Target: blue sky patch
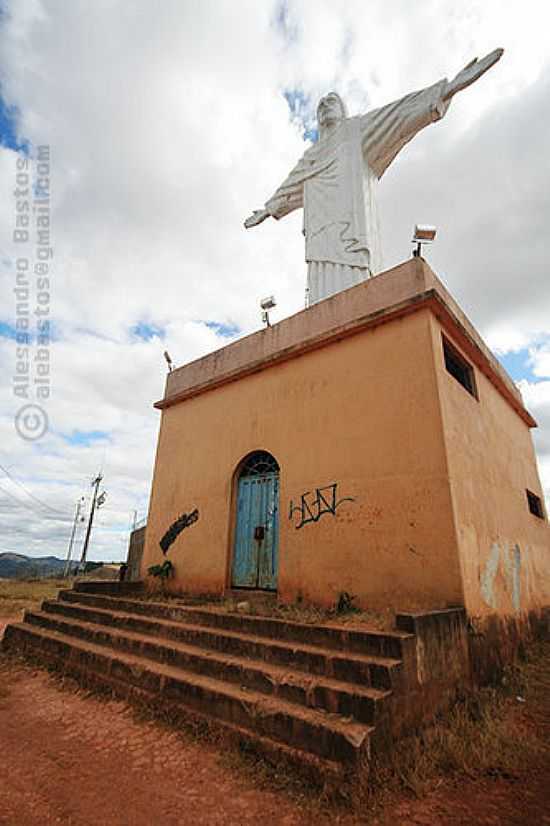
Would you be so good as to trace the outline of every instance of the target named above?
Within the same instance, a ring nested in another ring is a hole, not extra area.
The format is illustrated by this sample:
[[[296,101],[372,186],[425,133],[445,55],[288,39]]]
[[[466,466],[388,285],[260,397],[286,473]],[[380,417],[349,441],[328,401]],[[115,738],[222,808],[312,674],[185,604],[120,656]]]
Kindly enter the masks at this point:
[[[15,341],[17,338],[17,331],[14,325],[8,322],[0,320],[0,338],[7,338]],[[40,334],[44,337],[47,332],[50,343],[60,340],[61,336],[59,332],[59,328],[55,323],[48,319],[48,329],[41,328]],[[19,335],[27,333],[28,337],[26,340],[31,345],[36,339],[37,330],[36,326],[32,326],[28,331],[20,330]],[[46,343],[43,339],[41,341],[42,346]],[[19,343],[23,343],[20,339]],[[42,323],[47,320],[42,320]]]
[[[319,138],[319,133],[317,127],[309,128],[304,130],[303,135],[303,139],[311,141],[313,143],[317,142]]]
[[[13,326],[6,322],[0,321],[0,337],[7,338],[15,340],[16,338],[16,331]]]
[[[29,155],[29,141],[25,139],[21,141],[18,137],[17,123],[19,115],[17,107],[13,106],[8,106],[0,94],[0,144],[15,151]]]
[[[499,360],[513,380],[517,382],[523,379],[533,383],[541,380],[533,374],[529,361],[529,351],[525,349],[515,352],[510,352],[504,355],[497,356]]]
[[[165,330],[159,325],[142,321],[140,321],[131,328],[131,333],[135,336],[145,341],[148,341],[155,337],[161,339],[165,339]]]
[[[71,445],[88,447],[98,441],[110,441],[110,436],[108,432],[100,430],[82,431],[76,429],[70,434],[61,434],[64,440]]]
[[[242,330],[237,325],[232,323],[226,324],[222,322],[208,321],[204,321],[205,326],[214,331],[218,335],[222,337],[229,338],[233,337],[239,334]]]
[[[316,108],[310,96],[300,89],[284,89],[283,94],[289,108],[292,121],[298,123],[303,131],[303,139],[315,142],[318,140],[318,134],[316,118]]]

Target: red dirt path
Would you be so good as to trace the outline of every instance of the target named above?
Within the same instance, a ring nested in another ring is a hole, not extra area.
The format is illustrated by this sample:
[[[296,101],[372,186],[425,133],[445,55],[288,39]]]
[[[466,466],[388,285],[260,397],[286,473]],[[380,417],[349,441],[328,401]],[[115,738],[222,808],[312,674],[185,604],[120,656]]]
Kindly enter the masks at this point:
[[[33,826],[62,823],[67,826],[165,826],[195,824],[281,824],[292,826],[311,822],[296,804],[280,794],[256,789],[250,779],[220,765],[219,755],[212,746],[180,736],[154,723],[136,721],[124,703],[107,701],[61,689],[49,675],[9,663],[0,667],[0,751],[3,766],[0,781],[0,825],[5,826]]]
[[[371,819],[324,807],[313,799],[302,804],[282,791],[271,791],[259,786],[251,773],[225,763],[213,745],[171,731],[155,723],[138,721],[122,702],[108,701],[65,689],[48,674],[0,657],[0,826],[169,826],[253,824],[264,826],[300,826],[304,824],[354,826],[369,823],[379,826],[550,826],[550,772],[540,766],[512,780],[481,780],[442,784],[437,791],[420,800],[401,797]]]

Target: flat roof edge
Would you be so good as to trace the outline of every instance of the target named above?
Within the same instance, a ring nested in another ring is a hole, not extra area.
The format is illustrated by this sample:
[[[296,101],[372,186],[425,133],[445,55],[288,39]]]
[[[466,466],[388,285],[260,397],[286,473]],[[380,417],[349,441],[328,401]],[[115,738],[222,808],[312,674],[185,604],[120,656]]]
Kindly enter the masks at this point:
[[[224,385],[290,360],[366,330],[395,320],[428,307],[447,331],[457,342],[471,360],[488,379],[527,425],[532,428],[538,425],[523,405],[520,393],[506,372],[483,342],[471,324],[442,285],[438,282],[430,287],[390,306],[374,310],[287,346],[213,375],[202,382],[198,381],[166,396],[154,404],[155,408],[162,410]],[[220,350],[204,358],[214,358]],[[255,335],[260,335],[265,331],[258,331]]]

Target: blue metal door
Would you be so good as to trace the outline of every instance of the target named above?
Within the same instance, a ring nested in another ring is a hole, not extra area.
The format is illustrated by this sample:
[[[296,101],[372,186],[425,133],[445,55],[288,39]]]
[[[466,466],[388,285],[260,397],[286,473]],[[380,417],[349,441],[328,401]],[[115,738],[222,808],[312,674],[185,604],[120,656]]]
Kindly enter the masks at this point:
[[[233,561],[232,582],[233,586],[273,590],[277,588],[278,542],[279,479],[277,472],[251,476],[241,476],[238,483],[237,512]]]

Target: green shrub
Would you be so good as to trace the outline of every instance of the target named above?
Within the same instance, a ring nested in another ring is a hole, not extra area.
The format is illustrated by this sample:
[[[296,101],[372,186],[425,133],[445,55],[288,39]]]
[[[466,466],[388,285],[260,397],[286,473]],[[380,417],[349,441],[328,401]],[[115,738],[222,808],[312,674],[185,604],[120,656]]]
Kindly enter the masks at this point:
[[[174,566],[170,560],[166,560],[161,564],[153,565],[148,568],[148,572],[149,576],[160,579],[162,591],[165,592],[165,584],[168,578],[172,576],[174,571]]]
[[[340,615],[354,612],[358,612],[359,609],[353,604],[356,596],[352,595],[347,592],[341,592],[339,596],[338,600],[335,606],[335,614]]]

